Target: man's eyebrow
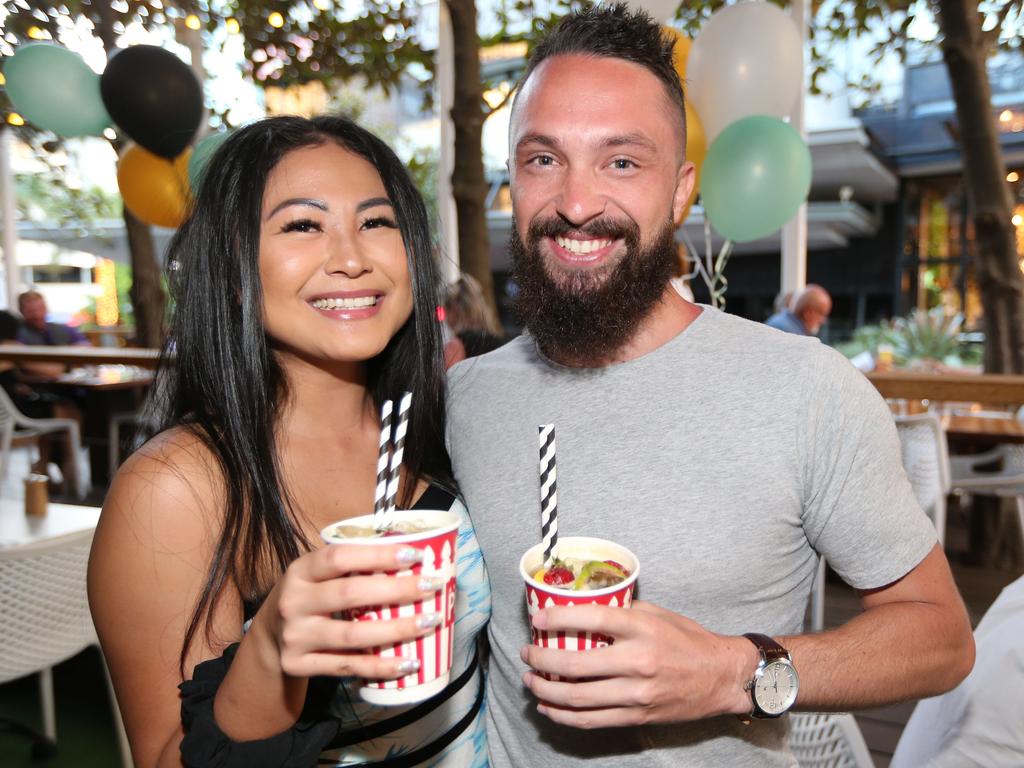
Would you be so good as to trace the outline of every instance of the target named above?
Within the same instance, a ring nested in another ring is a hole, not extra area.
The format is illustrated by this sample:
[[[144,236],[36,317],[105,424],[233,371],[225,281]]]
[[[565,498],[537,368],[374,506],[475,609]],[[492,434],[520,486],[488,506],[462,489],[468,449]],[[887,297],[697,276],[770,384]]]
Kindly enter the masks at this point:
[[[306,198],[289,198],[279,203],[267,214],[266,218],[270,218],[283,209],[290,206],[303,206],[312,207],[325,212],[329,209],[326,202],[318,199]]]
[[[602,141],[602,146],[607,147],[638,146],[650,152],[656,152],[657,148],[654,142],[646,136],[640,133],[630,133],[626,134],[610,136]]]
[[[523,146],[529,144],[538,144],[542,146],[554,149],[558,148],[561,144],[554,137],[543,134],[535,133],[525,135],[519,139],[516,145],[517,150]]]
[[[386,197],[373,197],[365,200],[359,203],[356,208],[356,212],[360,213],[368,209],[380,206],[385,206],[394,207],[392,202]]]

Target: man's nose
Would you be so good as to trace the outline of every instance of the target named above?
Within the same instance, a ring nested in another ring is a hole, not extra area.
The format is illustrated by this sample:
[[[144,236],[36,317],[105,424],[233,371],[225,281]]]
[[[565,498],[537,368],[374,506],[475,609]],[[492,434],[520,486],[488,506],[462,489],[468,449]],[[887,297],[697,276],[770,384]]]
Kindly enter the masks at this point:
[[[565,219],[576,226],[581,226],[603,214],[607,206],[607,199],[596,176],[585,168],[569,169],[565,174],[562,188],[556,202],[557,212]]]

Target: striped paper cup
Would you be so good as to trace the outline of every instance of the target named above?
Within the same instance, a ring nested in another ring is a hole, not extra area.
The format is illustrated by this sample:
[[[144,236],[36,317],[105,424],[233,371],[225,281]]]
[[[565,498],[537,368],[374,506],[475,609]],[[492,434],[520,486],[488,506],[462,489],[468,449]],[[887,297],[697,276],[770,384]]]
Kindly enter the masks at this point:
[[[630,607],[639,570],[639,560],[630,550],[611,541],[589,537],[559,537],[557,547],[558,557],[585,560],[613,560],[624,566],[630,573],[628,578],[618,584],[599,590],[581,590],[563,589],[534,580],[531,576],[543,566],[543,543],[530,548],[521,558],[520,571],[525,583],[527,606],[531,621],[539,610],[552,606],[567,606],[589,604],[598,604],[616,607]],[[581,651],[613,644],[615,639],[601,633],[538,630],[531,627],[533,645],[541,647],[575,651]],[[558,676],[541,673],[548,679],[559,680]]]
[[[384,705],[400,705],[424,700],[443,690],[448,684],[452,660],[456,582],[456,539],[461,516],[446,510],[407,510],[395,512],[394,523],[410,522],[431,527],[426,531],[382,537],[345,537],[338,532],[339,526],[373,527],[373,515],[366,515],[331,524],[321,531],[321,537],[329,544],[343,543],[354,546],[385,546],[400,544],[423,550],[424,556],[422,562],[401,571],[389,572],[396,578],[427,576],[445,578],[448,584],[432,598],[405,605],[370,606],[345,611],[342,618],[346,620],[365,621],[385,620],[415,616],[424,613],[439,613],[444,617],[442,622],[432,633],[412,641],[374,648],[369,651],[383,658],[402,657],[421,661],[418,671],[394,680],[366,680],[360,690],[361,697],[370,703]]]

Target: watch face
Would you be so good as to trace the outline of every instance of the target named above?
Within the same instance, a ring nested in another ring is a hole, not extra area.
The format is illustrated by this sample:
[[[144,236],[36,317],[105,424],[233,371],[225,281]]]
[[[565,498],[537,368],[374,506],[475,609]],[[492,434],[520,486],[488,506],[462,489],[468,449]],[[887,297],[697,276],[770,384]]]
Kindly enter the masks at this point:
[[[756,680],[754,688],[754,695],[758,706],[768,715],[779,715],[787,711],[795,702],[799,685],[799,678],[795,669],[789,661],[777,660],[769,663],[765,666],[762,675]]]

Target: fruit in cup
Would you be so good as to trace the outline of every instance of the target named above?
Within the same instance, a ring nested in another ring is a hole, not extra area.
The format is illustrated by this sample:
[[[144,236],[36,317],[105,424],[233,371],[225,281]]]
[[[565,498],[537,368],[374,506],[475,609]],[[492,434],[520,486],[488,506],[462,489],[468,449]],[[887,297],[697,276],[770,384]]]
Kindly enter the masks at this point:
[[[550,568],[541,568],[533,573],[533,579],[550,586],[577,591],[602,589],[620,583],[629,577],[630,571],[614,560],[598,560],[560,559],[556,558]]]

